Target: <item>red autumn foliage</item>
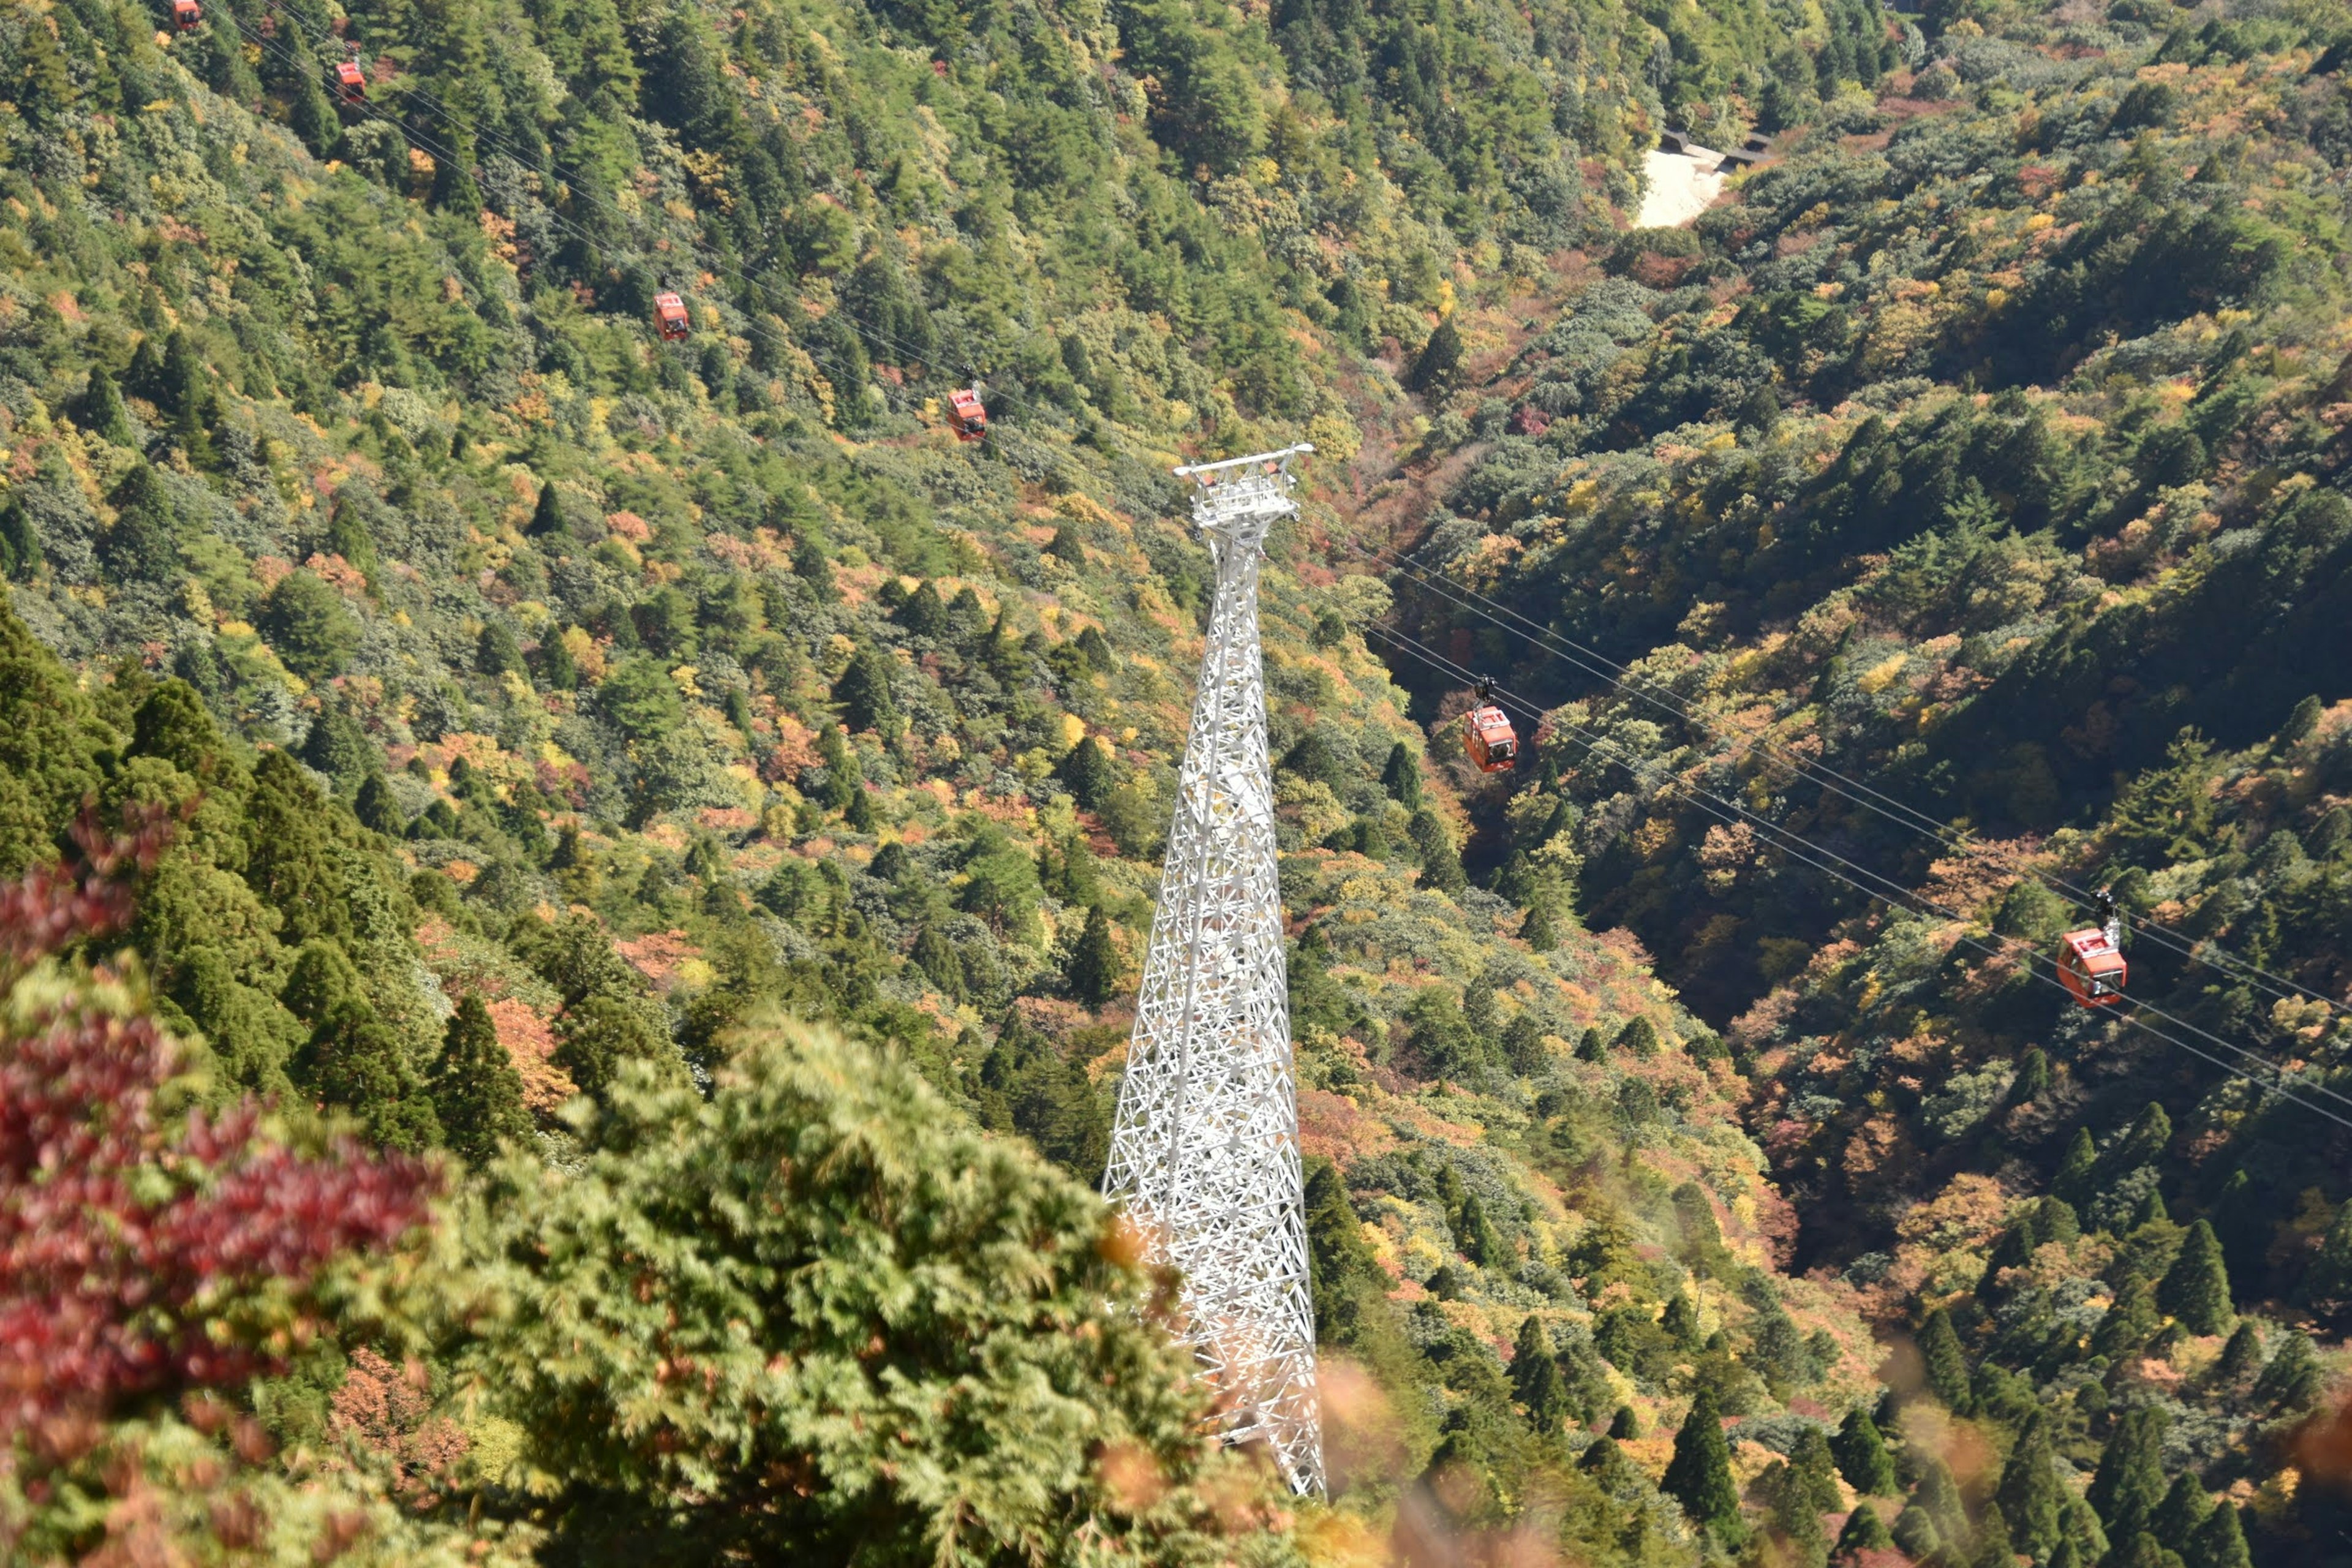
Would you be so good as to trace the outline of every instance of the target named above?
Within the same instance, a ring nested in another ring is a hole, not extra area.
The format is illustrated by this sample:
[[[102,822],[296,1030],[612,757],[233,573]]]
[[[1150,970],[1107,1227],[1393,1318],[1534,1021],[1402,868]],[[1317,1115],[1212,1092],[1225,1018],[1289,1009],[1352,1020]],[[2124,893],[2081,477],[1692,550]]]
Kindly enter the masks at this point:
[[[11,1003],[0,1021],[0,1443],[31,1429],[99,1417],[122,1400],[236,1383],[277,1364],[260,1313],[239,1310],[273,1284],[299,1298],[337,1255],[389,1245],[423,1222],[438,1181],[432,1168],[404,1156],[375,1154],[345,1136],[321,1155],[299,1153],[270,1141],[250,1100],[215,1112],[172,1110],[163,1091],[178,1068],[179,1047],[146,1016],[109,1005],[104,969],[93,972],[100,986],[68,984],[16,997],[41,959],[123,927],[132,907],[127,872],[153,865],[173,826],[167,816],[141,817],[125,835],[108,836],[87,810],[73,830],[79,858],[37,868],[0,893],[0,986]]]

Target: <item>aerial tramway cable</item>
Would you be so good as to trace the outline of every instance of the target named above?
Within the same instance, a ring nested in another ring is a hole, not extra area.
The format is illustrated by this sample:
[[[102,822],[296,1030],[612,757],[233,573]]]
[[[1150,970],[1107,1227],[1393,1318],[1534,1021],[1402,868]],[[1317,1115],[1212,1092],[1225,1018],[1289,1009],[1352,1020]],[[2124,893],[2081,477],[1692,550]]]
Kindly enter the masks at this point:
[[[1508,635],[1517,637],[1713,738],[1724,738],[1721,731],[1671,694],[1659,692],[1626,667],[1489,597],[1402,557],[1342,537],[1339,542],[1369,561],[1406,573],[1411,582]],[[2078,907],[2097,911],[2100,895],[2029,865],[2016,853],[1993,850],[1876,788],[1822,763],[1800,755],[1776,742],[1759,737],[1748,742],[1831,792],[1918,836],[1931,838],[1956,852],[1981,852],[2061,893]],[[2158,946],[2220,972],[2254,984],[2275,999],[2296,995],[2341,1007],[2343,1002],[2242,959],[2216,943],[2182,941],[2159,925],[2143,924],[2134,930]],[[1506,624],[1483,605],[1531,630]]]
[[[1645,683],[1636,684],[1630,668],[1465,586],[1459,590],[1467,599],[1447,590],[1457,585],[1402,557],[1340,537],[1339,542],[1366,559],[1407,573],[1411,581],[1499,629],[1545,649],[1570,665],[1683,721],[1692,727],[1712,735],[1719,732],[1675,699],[1652,691]],[[1928,837],[1955,850],[1969,847],[1965,837],[1896,799],[1825,765],[1796,755],[1773,742],[1759,739],[1754,744],[1864,809],[1871,810],[1914,833]],[[2212,945],[2184,944],[2158,927],[2143,925],[2139,930],[2157,943],[2200,962],[2273,983],[2269,991],[2279,985],[2307,998],[2333,1004],[2334,999],[2249,963]],[[498,148],[542,178],[561,179],[551,163],[541,165],[495,132],[484,130],[478,122],[461,121],[450,108],[425,89],[404,88],[405,94],[439,110],[452,123],[467,123],[477,143]],[[1866,894],[1888,901],[1915,900],[1948,918],[1966,918],[1928,902],[1888,879],[1824,849],[1819,851],[1895,890],[1894,899],[1825,866],[1818,867]],[[363,100],[349,106],[391,128],[409,144],[436,159],[456,157],[456,152],[381,110],[373,102]],[[2283,1069],[2261,1056],[2137,998],[2135,1007],[2196,1033],[2225,1049],[2252,1058],[2273,1073]],[[231,12],[232,24],[248,39],[294,68],[299,60],[273,39],[249,29]],[[1779,836],[1818,849],[1816,846],[1740,805],[1730,806],[1741,818]],[[545,214],[551,224],[593,245],[596,237],[551,205]],[[908,355],[909,363],[923,363],[923,353],[880,329],[866,328],[870,335]],[[2079,904],[2089,906],[2095,897],[2055,878],[2031,871],[2025,872],[2068,894]],[[2137,1026],[2228,1069],[2226,1064],[2126,1015]],[[722,260],[711,268],[749,288],[761,279]],[[573,195],[596,203],[614,217],[625,221],[628,216],[597,197],[575,190]],[[1533,633],[1506,624],[1480,605],[1487,605],[1532,629]],[[996,394],[1003,402],[1017,406],[1036,407],[1031,401],[1008,394]],[[1396,645],[1399,635],[1384,627],[1365,627]],[[2317,1084],[2318,1090],[2352,1107],[2352,1100]],[[1480,678],[1447,661],[1452,672],[1475,681]],[[1413,641],[1425,663],[1440,658]],[[2037,978],[2063,987],[2063,983],[2032,970]],[[1532,713],[1539,711],[1524,699],[1512,698]],[[2273,1086],[2273,1091],[2294,1098],[2286,1089]],[[643,253],[631,248],[630,253],[645,260]],[[1589,738],[1579,735],[1576,740],[1591,744]],[[2017,866],[2014,858],[2001,857]]]
[[[1885,904],[1969,924],[1967,913],[1948,909],[1882,875],[1679,776],[1655,762],[1633,756],[1613,742],[1573,730],[1559,730],[1556,737],[1574,742],[1601,763],[1622,766],[1637,780],[1664,790],[1677,790],[1708,814],[1732,826],[1745,824],[1771,836],[1773,845],[1784,854]],[[2281,1097],[2351,1131],[2352,1121],[2303,1097],[2299,1090],[2310,1090],[2351,1109],[2352,1099],[2325,1084],[2291,1078],[2280,1064],[2137,997],[2130,1011],[2115,1015],[2141,1031],[2217,1067],[2229,1077]],[[2025,972],[2037,981],[2072,994],[2055,973],[2044,973],[2036,963],[2043,955],[2032,944],[1993,933],[1990,940],[1964,933],[1954,940],[1992,957],[2021,952]],[[1361,629],[1444,674],[1465,681],[1478,679],[1471,670],[1408,636],[1366,622]],[[2146,1014],[2204,1039],[2259,1070],[2250,1071],[2147,1022]],[[1497,688],[1496,694],[1532,714],[1540,710],[1528,700]]]

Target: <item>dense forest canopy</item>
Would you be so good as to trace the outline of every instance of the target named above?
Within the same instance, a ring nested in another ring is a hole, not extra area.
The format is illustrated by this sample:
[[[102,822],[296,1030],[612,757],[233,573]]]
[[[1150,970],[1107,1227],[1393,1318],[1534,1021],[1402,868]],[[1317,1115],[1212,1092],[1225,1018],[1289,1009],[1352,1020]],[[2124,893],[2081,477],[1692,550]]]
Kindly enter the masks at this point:
[[[195,17],[96,0],[0,0],[0,1541],[12,1562],[1342,1563],[1531,1552],[1596,1563],[2225,1568],[2335,1549],[2333,1375],[2352,1299],[2352,1146],[2335,1120],[2352,961],[2352,507],[2344,500],[2352,16],[2321,5],[1679,3],[1305,0],[930,4],[204,0]],[[1211,575],[1169,465],[1311,440],[1307,510],[1271,542],[1262,610],[1332,1497],[1301,1501],[1202,1435],[1213,1402],[1166,1333],[1172,1291],[1089,1191],[1101,1174]],[[1664,129],[1771,156],[1688,229],[1628,226]],[[2135,1012],[2088,1012],[2052,990],[2045,955],[2104,885],[2127,915]],[[1481,775],[1462,756],[1470,675],[1495,679],[1529,744],[1517,772]],[[958,440],[950,393],[986,401],[985,438]]]

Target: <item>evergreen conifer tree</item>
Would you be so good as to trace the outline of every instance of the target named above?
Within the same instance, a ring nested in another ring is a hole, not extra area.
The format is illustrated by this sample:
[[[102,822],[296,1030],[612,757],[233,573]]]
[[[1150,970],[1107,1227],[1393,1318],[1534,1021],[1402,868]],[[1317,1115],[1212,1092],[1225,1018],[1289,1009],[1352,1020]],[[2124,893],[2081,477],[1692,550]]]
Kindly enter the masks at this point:
[[[1836,1471],[1828,1437],[1821,1427],[1809,1424],[1800,1430],[1789,1451],[1788,1461],[1791,1487],[1801,1488],[1803,1495],[1816,1514],[1837,1510],[1843,1500],[1836,1484]]]
[[[1514,1073],[1526,1077],[1534,1077],[1542,1071],[1548,1060],[1542,1042],[1543,1031],[1532,1010],[1522,1007],[1502,1032],[1500,1043],[1503,1055]]]
[[[348,1110],[362,1122],[370,1138],[384,1148],[416,1153],[440,1142],[440,1131],[433,1105],[398,1037],[362,1001],[341,1002],[317,1025],[299,1063],[300,1078],[325,1105]]]
[[[2127,1542],[2144,1529],[2166,1489],[2161,1454],[2168,1418],[2160,1408],[2140,1407],[2125,1411],[2116,1422],[2085,1496],[2113,1542]]]
[[[1893,1496],[1900,1489],[1894,1461],[1877,1425],[1867,1408],[1859,1405],[1847,1412],[1832,1446],[1842,1477],[1858,1493],[1867,1496]]]
[[[429,1089],[446,1145],[469,1164],[479,1169],[495,1157],[502,1142],[527,1137],[531,1126],[522,1102],[522,1083],[481,999],[470,994],[462,997],[446,1027],[444,1047],[435,1065]]]
[[[1318,1156],[1306,1162],[1304,1202],[1308,1254],[1310,1294],[1316,1310],[1318,1342],[1343,1346],[1354,1344],[1360,1316],[1360,1299],[1367,1289],[1377,1290],[1384,1279],[1371,1248],[1363,1238],[1362,1226],[1338,1168],[1329,1159]]]
[[[1057,775],[1069,786],[1073,799],[1083,808],[1091,811],[1099,810],[1118,783],[1116,770],[1108,752],[1091,735],[1082,738],[1057,767]]]
[[[2016,1568],[2016,1553],[2002,1509],[1996,1501],[1982,1508],[1977,1522],[1975,1544],[1969,1559],[1970,1568]]]
[[[1425,885],[1450,897],[1458,897],[1467,886],[1457,849],[1447,828],[1434,812],[1425,805],[1414,810],[1408,823],[1408,835],[1420,857]]]
[[[2251,1568],[2251,1557],[2237,1507],[2226,1500],[2210,1510],[2189,1539],[2182,1554],[2188,1568]]]
[[[2241,1387],[2262,1363],[2262,1342],[2260,1331],[2251,1319],[2242,1319],[2225,1344],[2213,1368],[2212,1378],[2218,1385],[2227,1388]]]
[[[1957,1481],[1948,1466],[1940,1458],[1930,1456],[1921,1463],[1919,1479],[1912,1499],[1933,1521],[1941,1542],[1954,1550],[1960,1550],[1969,1538],[1969,1529],[1964,1502]]]
[[[2145,1346],[2160,1324],[2153,1290],[2146,1279],[2135,1277],[2122,1284],[2090,1340],[2092,1352],[2114,1362]]]
[[[404,834],[407,824],[396,795],[385,776],[380,773],[369,773],[361,784],[354,800],[354,814],[362,826],[391,837],[398,837]]]
[[[2200,1217],[2191,1226],[2174,1261],[2157,1288],[2157,1304],[2193,1333],[2202,1335],[2226,1333],[2233,1324],[2234,1315],[2226,1268],[2219,1241],[2210,1223]]]
[[[1123,966],[1114,943],[1109,921],[1099,905],[1089,910],[1083,931],[1070,959],[1067,982],[1072,996],[1097,1012],[1120,991]]]
[[[870,731],[887,732],[896,728],[898,714],[892,689],[891,660],[869,643],[860,644],[840,679],[834,684],[833,700],[841,709],[845,725],[853,732]]]
[[[1581,1037],[1575,1054],[1578,1060],[1593,1063],[1601,1063],[1606,1061],[1606,1047],[1601,1032],[1597,1027],[1588,1027]]]
[[[2315,1401],[2324,1384],[2324,1375],[2308,1335],[2299,1331],[2291,1332],[2276,1350],[2254,1384],[2253,1397],[2269,1408],[2295,1409]]]
[[[181,573],[178,537],[180,525],[177,509],[157,471],[142,461],[128,472],[110,498],[117,518],[100,543],[98,558],[114,581],[167,583]]]
[[[837,812],[847,809],[863,782],[862,769],[846,743],[840,725],[829,722],[819,726],[818,756],[826,773],[821,796],[825,806]]]
[[[2159,1542],[2178,1548],[2185,1548],[2213,1510],[2213,1503],[2195,1476],[2185,1472],[2175,1476],[2149,1519],[2148,1530]]]
[[[1941,1560],[1946,1545],[1942,1532],[1928,1510],[1914,1497],[1898,1513],[1890,1531],[1894,1543],[1916,1562],[1927,1563]]]
[[[114,378],[102,364],[92,368],[82,401],[80,418],[85,427],[116,445],[129,447],[136,445],[127,409]]]
[[[1472,1262],[1485,1268],[1500,1268],[1511,1259],[1511,1252],[1488,1216],[1475,1193],[1467,1193],[1463,1197],[1455,1222],[1457,1241],[1464,1255]]]
[[[2097,1148],[2087,1127],[2078,1126],[2067,1146],[2051,1185],[2051,1192],[2079,1210],[2094,1194],[2093,1184],[2098,1163]]]
[[[1727,1551],[1737,1548],[1746,1535],[1714,1390],[1701,1386],[1678,1432],[1670,1461],[1659,1485],[1661,1492],[1680,1503],[1694,1526],[1706,1531]]]
[[[569,531],[568,521],[554,482],[542,479],[532,515],[523,530],[527,536],[542,541]]]
[[[1382,784],[1389,795],[1410,810],[1419,808],[1423,800],[1420,762],[1405,742],[1398,741],[1391,745],[1382,773]]]
[[[1569,1397],[1565,1382],[1549,1336],[1540,1319],[1531,1312],[1523,1320],[1517,1337],[1510,1369],[1514,1396],[1526,1408],[1531,1424],[1538,1433],[1554,1434],[1563,1429],[1569,1418]]]
[[[1833,1546],[1832,1557],[1850,1560],[1861,1552],[1891,1550],[1895,1545],[1895,1541],[1882,1517],[1868,1500],[1856,1502]]]
[[[1596,1484],[1607,1494],[1622,1497],[1645,1488],[1647,1479],[1623,1451],[1612,1436],[1604,1435],[1589,1445],[1578,1458],[1577,1468],[1591,1477]]]
[[[1969,1372],[1967,1358],[1946,1310],[1939,1307],[1929,1312],[1916,1338],[1927,1389],[1948,1408],[1958,1414],[1967,1414],[1970,1407]]]
[[[2016,1548],[2039,1561],[2047,1559],[2063,1535],[2063,1511],[2068,1493],[2055,1468],[2055,1457],[2046,1421],[2038,1414],[2029,1418],[2003,1468],[1995,1495]]]
[[[1657,1030],[1646,1016],[1637,1015],[1627,1021],[1618,1034],[1612,1047],[1619,1055],[1639,1060],[1651,1060],[1659,1054],[1662,1045]]]

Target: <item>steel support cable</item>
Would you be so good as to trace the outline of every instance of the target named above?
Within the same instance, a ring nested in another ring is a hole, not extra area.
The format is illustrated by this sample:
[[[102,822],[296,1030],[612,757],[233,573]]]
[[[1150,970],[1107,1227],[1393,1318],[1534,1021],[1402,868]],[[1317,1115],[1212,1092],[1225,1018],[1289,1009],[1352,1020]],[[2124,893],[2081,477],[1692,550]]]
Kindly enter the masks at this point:
[[[1796,860],[1851,886],[1867,897],[1914,914],[1931,914],[1963,924],[1972,923],[1967,914],[1942,907],[1894,881],[1657,765],[1624,752],[1617,744],[1567,729],[1555,733],[1580,744],[1590,757],[1622,767],[1638,781],[1678,791],[1710,815],[1731,826],[1749,825],[1773,836],[1773,847]],[[2351,1131],[2352,1121],[2302,1097],[2300,1090],[2311,1090],[2352,1109],[2352,1099],[2322,1083],[2290,1077],[2280,1063],[2135,997],[2132,1011],[2116,1016],[2151,1037],[2208,1062],[2232,1079],[2282,1097]],[[2054,973],[2043,973],[2040,952],[2019,939],[1994,936],[1991,942],[1965,933],[1954,939],[1991,958],[2021,952],[2024,971],[2035,980],[2074,996]],[[1366,623],[1362,629],[1456,679],[1473,677],[1467,668],[1406,635]],[[2147,1022],[2143,1013],[2194,1034],[2260,1069],[2252,1072]],[[1527,713],[1538,711],[1530,701],[1500,687],[1490,689]]]
[[[1340,543],[1366,559],[1407,573],[1415,584],[1502,631],[1545,649],[1570,665],[1717,739],[1726,738],[1723,731],[1669,693],[1659,695],[1628,668],[1498,602],[1393,553],[1342,538]],[[1993,851],[1876,788],[1759,736],[1747,742],[1831,792],[1916,834],[1931,838],[1957,853],[1982,848],[1997,860],[2065,895],[2076,907],[2096,910],[2095,896],[2055,875],[2030,867],[2015,853]],[[2342,1002],[2238,957],[2216,943],[2180,939],[2157,924],[2137,928],[2154,944],[2232,977],[2254,982],[2267,994],[2284,1000],[2292,994],[2340,1007]],[[1488,606],[1531,630],[1507,625],[1479,605]]]

